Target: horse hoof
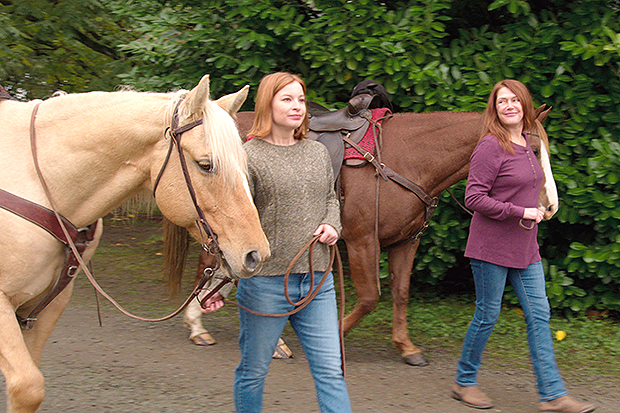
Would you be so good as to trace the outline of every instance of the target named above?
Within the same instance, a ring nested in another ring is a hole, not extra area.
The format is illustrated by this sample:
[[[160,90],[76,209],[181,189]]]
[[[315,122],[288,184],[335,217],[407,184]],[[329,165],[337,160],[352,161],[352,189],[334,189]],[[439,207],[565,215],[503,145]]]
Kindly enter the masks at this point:
[[[422,353],[415,353],[407,356],[403,356],[405,363],[409,365],[421,367],[426,366],[429,364],[425,358],[424,357]]]
[[[208,333],[202,333],[198,335],[190,338],[190,339],[195,345],[202,346],[207,346],[216,344],[216,340]]]
[[[286,345],[284,341],[280,338],[278,342],[278,346],[276,348],[272,357],[274,359],[285,359],[292,358],[293,354],[289,347]]]

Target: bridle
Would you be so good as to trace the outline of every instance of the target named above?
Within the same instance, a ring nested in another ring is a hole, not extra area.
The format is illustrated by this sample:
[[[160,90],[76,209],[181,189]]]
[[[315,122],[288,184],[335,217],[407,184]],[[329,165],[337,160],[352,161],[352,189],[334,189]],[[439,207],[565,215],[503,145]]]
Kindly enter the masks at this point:
[[[205,218],[204,213],[198,204],[196,194],[188,171],[187,164],[181,143],[182,134],[194,128],[203,124],[203,118],[179,127],[178,109],[184,98],[185,97],[181,97],[174,108],[170,127],[163,133],[170,135],[170,144],[166,156],[154,183],[153,190],[153,196],[156,197],[156,191],[163,174],[169,162],[174,146],[176,145],[180,163],[183,173],[186,185],[199,218],[196,220],[201,236],[201,244],[203,249],[213,255],[218,257],[218,261],[214,270],[220,266],[219,256],[221,251],[215,234]],[[202,236],[204,231],[208,237],[206,243]]]
[[[170,144],[167,155],[155,181],[153,190],[154,194],[165,169],[169,161],[174,145],[178,148],[179,158],[187,187],[198,216],[197,221],[201,236],[202,249],[217,257],[216,265],[207,272],[197,284],[191,294],[179,308],[169,315],[159,318],[145,318],[137,316],[127,311],[100,287],[81,255],[86,246],[76,246],[75,238],[72,234],[73,225],[64,217],[59,214],[53,203],[50,191],[40,169],[36,149],[35,119],[41,102],[36,103],[31,116],[30,133],[31,147],[35,169],[51,207],[48,213],[59,222],[49,225],[39,225],[56,237],[61,238],[58,234],[64,235],[65,243],[77,263],[73,265],[69,271],[63,269],[54,287],[48,294],[48,298],[43,300],[22,324],[23,328],[31,328],[39,312],[71,282],[77,272],[77,265],[81,267],[89,281],[98,292],[124,314],[137,320],[153,322],[168,320],[182,312],[193,299],[198,297],[205,285],[212,278],[207,275],[215,272],[221,265],[220,248],[217,242],[217,237],[206,220],[204,214],[197,201],[196,194],[191,181],[184,154],[180,144],[181,134],[203,124],[202,119],[179,127],[178,110],[183,98],[175,106],[170,127],[163,133],[169,133],[171,137]],[[222,285],[232,280],[225,276],[222,280]],[[202,236],[204,231],[208,236],[206,240]],[[46,209],[39,206],[38,210]],[[70,264],[66,262],[65,267]],[[58,226],[60,230],[54,228]]]

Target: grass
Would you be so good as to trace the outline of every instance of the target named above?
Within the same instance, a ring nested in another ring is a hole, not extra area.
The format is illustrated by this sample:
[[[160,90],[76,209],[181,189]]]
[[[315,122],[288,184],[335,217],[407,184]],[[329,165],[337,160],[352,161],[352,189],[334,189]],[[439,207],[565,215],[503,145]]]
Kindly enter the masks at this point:
[[[188,261],[183,289],[179,297],[169,298],[165,292],[165,285],[161,278],[163,242],[159,221],[155,220],[107,221],[104,237],[94,259],[94,274],[101,284],[120,304],[141,315],[153,317],[165,315],[175,309],[187,296],[191,290],[199,252],[199,245],[193,245]],[[585,317],[570,319],[554,316],[551,321],[552,332],[565,331],[567,336],[561,341],[554,340],[557,361],[563,374],[578,374],[593,380],[597,377],[604,377],[620,384],[620,379],[617,373],[620,369],[620,321],[609,318],[593,319]],[[419,297],[414,294],[409,303],[408,312],[408,327],[410,336],[415,345],[422,348],[429,359],[447,354],[458,357],[467,326],[475,310],[474,296]],[[484,360],[486,366],[501,368],[506,366],[530,369],[524,319],[520,309],[504,307],[502,313],[485,351]],[[383,280],[382,295],[374,311],[367,315],[346,339],[363,344],[368,343],[378,347],[391,348],[392,308],[388,280]],[[92,288],[82,273],[76,281],[76,291],[73,300],[94,305]],[[348,312],[353,308],[356,299],[354,289],[349,279],[345,276],[345,290]],[[228,306],[211,317],[236,320],[236,308]]]
[[[610,318],[592,319],[585,317],[570,319],[558,316],[552,316],[551,325],[557,362],[563,374],[575,374],[605,377],[612,379],[620,384],[620,378],[617,373],[620,369],[620,321]],[[423,349],[430,359],[446,352],[458,357],[466,330],[475,310],[475,296],[450,296],[441,298],[411,298],[408,307],[408,332],[415,345]],[[525,322],[520,308],[511,308],[504,306],[500,318],[488,343],[484,356],[485,365],[493,367],[511,366],[517,368],[530,368],[529,354]],[[357,328],[349,335],[359,339],[379,341],[391,346],[391,336],[392,304],[387,283],[383,287],[381,299],[374,311],[365,317]],[[355,302],[352,284],[347,281],[347,307],[349,312]],[[560,341],[556,338],[557,331],[564,331],[567,336]]]

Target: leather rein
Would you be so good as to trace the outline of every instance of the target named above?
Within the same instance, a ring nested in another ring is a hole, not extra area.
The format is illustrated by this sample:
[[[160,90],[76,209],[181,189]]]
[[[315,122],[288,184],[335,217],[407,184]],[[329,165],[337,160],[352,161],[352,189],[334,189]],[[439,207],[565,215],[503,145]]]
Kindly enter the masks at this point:
[[[422,235],[428,227],[439,202],[439,198],[431,196],[419,185],[393,170],[381,162],[380,155],[383,129],[380,121],[391,116],[391,114],[383,118],[374,120],[370,115],[363,113],[361,115],[365,117],[370,123],[373,130],[375,145],[377,156],[374,156],[350,139],[347,135],[343,135],[343,140],[355,149],[370,163],[374,166],[378,174],[377,179],[382,178],[386,181],[389,179],[415,194],[425,205],[425,217],[423,225],[414,235],[403,241],[400,241],[397,245],[409,242],[416,242]],[[378,208],[376,208],[377,212],[376,222],[378,220]]]
[[[32,154],[35,168],[51,208],[49,209],[0,189],[0,207],[5,209],[43,228],[66,246],[66,258],[64,266],[55,284],[44,299],[36,306],[26,318],[17,316],[19,322],[22,329],[31,329],[39,314],[74,278],[79,268],[83,270],[86,276],[97,292],[103,296],[124,314],[132,318],[143,321],[155,322],[167,320],[177,315],[185,309],[192,299],[197,298],[200,292],[210,277],[205,273],[190,295],[180,307],[172,313],[164,317],[158,318],[143,318],[130,313],[121,306],[99,286],[87,265],[82,258],[82,254],[93,239],[97,224],[92,224],[86,228],[78,229],[67,219],[59,214],[53,203],[50,191],[44,178],[39,166],[36,148],[35,120],[41,102],[38,102],[33,109],[30,124],[30,137]],[[186,184],[198,215],[197,223],[201,231],[201,242],[203,249],[217,257],[216,265],[210,269],[212,274],[221,265],[220,250],[216,236],[207,222],[203,212],[197,202],[196,194],[192,184],[182,148],[180,144],[181,134],[203,124],[202,119],[179,127],[178,108],[183,99],[182,97],[175,107],[170,127],[165,132],[171,135],[169,150],[155,182],[153,192],[154,194],[161,177],[169,161],[173,148],[176,144]],[[202,238],[203,230],[208,236],[207,240]]]
[[[337,264],[337,271],[339,283],[339,338],[341,354],[341,368],[344,376],[345,368],[344,329],[343,329],[345,305],[344,282],[343,267],[340,254],[336,244],[330,246],[330,260],[328,266],[323,275],[320,282],[314,287],[314,281],[315,281],[312,261],[313,250],[321,235],[317,235],[307,242],[291,261],[284,274],[284,294],[288,303],[295,307],[294,309],[284,313],[275,314],[258,312],[242,305],[237,302],[226,299],[224,301],[250,313],[258,316],[269,317],[286,317],[297,313],[307,306],[317,295],[326,280],[328,275],[332,271],[334,260]],[[311,280],[311,287],[307,294],[297,302],[293,302],[288,291],[288,282],[292,269],[295,264],[306,250],[308,250],[309,268]],[[220,277],[220,283],[208,292],[200,301],[201,308],[205,308],[207,300],[213,296],[220,289],[227,283],[233,281],[228,277]],[[209,271],[211,268],[206,268],[204,272],[203,279],[206,277],[210,278],[214,277],[213,271]]]

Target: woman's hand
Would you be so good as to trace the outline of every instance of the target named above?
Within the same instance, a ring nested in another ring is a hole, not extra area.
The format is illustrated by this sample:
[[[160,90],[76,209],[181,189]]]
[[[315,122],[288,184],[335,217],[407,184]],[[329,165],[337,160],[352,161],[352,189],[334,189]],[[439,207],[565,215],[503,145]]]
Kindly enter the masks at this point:
[[[201,305],[201,311],[206,314],[214,312],[218,310],[224,306],[224,297],[218,292],[214,293],[205,303],[204,309]]]
[[[331,225],[327,224],[321,224],[317,229],[313,235],[315,236],[320,235],[319,242],[321,242],[331,246],[332,245],[336,244],[339,237],[337,231]]]
[[[543,220],[544,216],[544,212],[543,212],[536,208],[525,208],[523,216],[523,219],[534,220],[537,224],[541,222]]]

